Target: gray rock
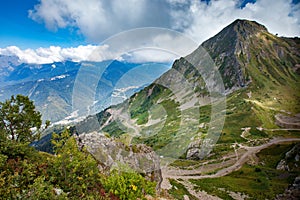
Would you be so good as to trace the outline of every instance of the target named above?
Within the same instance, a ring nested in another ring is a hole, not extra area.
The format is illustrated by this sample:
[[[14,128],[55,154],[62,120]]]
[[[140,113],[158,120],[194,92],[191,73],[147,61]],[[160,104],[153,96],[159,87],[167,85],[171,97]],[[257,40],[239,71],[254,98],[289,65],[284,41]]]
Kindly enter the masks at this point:
[[[213,149],[214,144],[213,140],[209,138],[203,140],[199,139],[198,139],[190,143],[187,149],[186,158],[189,159],[200,160],[210,155],[211,151],[212,147]]]
[[[285,191],[283,194],[280,194],[276,196],[275,200],[288,200],[286,199],[292,200],[296,200],[300,199],[300,178],[299,176],[295,178],[294,183],[289,185],[289,186]]]
[[[198,159],[199,157],[200,152],[201,140],[197,140],[195,141],[194,141],[189,144],[186,156],[187,159]]]
[[[284,170],[286,171],[293,170],[289,168],[292,167],[293,169],[293,166],[289,165],[288,161],[295,160],[296,162],[299,161],[300,155],[300,144],[296,144],[292,149],[287,152],[286,151],[285,158],[281,160],[280,161],[277,165],[276,169],[279,170]],[[295,167],[297,167],[296,163],[295,162]]]
[[[117,142],[113,139],[107,137],[100,133],[93,132],[86,134],[80,134],[77,138],[78,144],[81,148],[86,147],[89,152],[101,163],[101,167],[103,172],[108,172],[112,167],[117,167],[121,164],[125,164],[136,171],[144,175],[149,180],[157,182],[157,189],[160,189],[160,185],[162,181],[162,177],[161,173],[159,156],[149,147],[145,145],[141,144],[127,146],[120,142]]]
[[[278,170],[289,171],[289,167],[286,162],[285,159],[282,159],[277,165],[276,169]]]

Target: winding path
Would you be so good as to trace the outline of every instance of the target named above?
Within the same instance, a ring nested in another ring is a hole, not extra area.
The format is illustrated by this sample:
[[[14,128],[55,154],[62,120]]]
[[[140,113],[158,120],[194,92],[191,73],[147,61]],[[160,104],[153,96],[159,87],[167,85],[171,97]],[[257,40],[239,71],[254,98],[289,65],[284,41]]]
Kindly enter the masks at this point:
[[[195,179],[216,178],[221,177],[231,173],[240,169],[243,165],[245,163],[253,156],[262,150],[271,146],[272,145],[288,142],[300,142],[300,138],[274,138],[266,143],[258,146],[251,147],[247,146],[239,145],[241,149],[242,148],[247,151],[241,156],[239,158],[234,164],[228,167],[221,169],[214,174],[208,175],[196,175],[197,174],[201,174],[202,168],[200,167],[192,170],[170,169],[167,167],[162,168],[162,173],[163,181],[161,185],[162,189],[169,189],[172,187],[168,180],[169,179],[175,179],[186,187],[191,194],[201,199],[217,199],[217,197],[208,194],[202,191],[194,191],[192,186],[188,179]],[[195,175],[190,175],[194,173]]]
[[[246,149],[247,151],[236,161],[234,165],[225,168],[218,171],[217,173],[209,175],[194,175],[196,176],[190,175],[185,175],[187,170],[179,170],[181,169],[176,170],[172,169],[172,173],[167,173],[169,172],[168,168],[163,168],[162,170],[163,178],[166,179],[170,178],[173,179],[195,179],[214,178],[221,177],[226,175],[234,171],[236,171],[240,169],[244,163],[248,161],[249,157],[254,155],[261,151],[262,150],[271,146],[271,145],[288,142],[300,142],[300,138],[276,138],[269,141],[269,142],[259,146],[252,147],[244,146],[240,145],[240,147]],[[189,174],[193,173],[194,174],[200,174],[201,172],[201,168],[197,168],[199,169],[195,169],[191,170]]]

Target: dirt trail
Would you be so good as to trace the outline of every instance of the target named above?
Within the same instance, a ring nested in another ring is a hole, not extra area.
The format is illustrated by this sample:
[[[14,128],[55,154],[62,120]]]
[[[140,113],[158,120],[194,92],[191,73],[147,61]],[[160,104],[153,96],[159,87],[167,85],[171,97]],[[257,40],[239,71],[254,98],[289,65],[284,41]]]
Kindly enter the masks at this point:
[[[125,112],[121,110],[108,109],[110,110],[107,110],[111,115],[101,127],[100,129],[102,129],[114,120],[118,120],[117,119],[121,121],[123,125],[129,129],[133,130],[133,133],[130,134],[133,136],[138,136],[141,130],[140,130],[138,126],[136,126],[134,121],[132,120],[131,119],[128,112]]]
[[[175,169],[170,170],[167,168],[163,168],[162,170],[163,178],[166,179],[170,178],[173,179],[195,179],[214,178],[221,177],[238,170],[242,167],[242,165],[248,161],[250,157],[256,154],[263,149],[264,149],[272,145],[287,142],[300,142],[300,138],[276,138],[269,141],[269,142],[259,146],[252,147],[244,146],[240,145],[240,147],[245,149],[246,150],[247,150],[234,164],[228,167],[222,169],[217,172],[217,173],[209,175],[185,175],[187,170],[173,170]],[[197,168],[199,169],[194,169],[190,171],[190,174],[200,174],[201,172],[201,168]],[[165,185],[168,186],[167,181],[164,181]],[[168,172],[173,172],[171,173]]]
[[[299,113],[294,116],[287,116],[280,114],[275,115],[275,123],[280,126],[284,128],[293,129],[300,129],[300,115]]]
[[[264,149],[270,147],[271,145],[288,142],[300,142],[300,138],[274,138],[266,143],[259,146],[252,147],[240,145],[240,149],[241,148],[246,150],[233,165],[224,168],[218,171],[214,174],[208,175],[197,175],[202,173],[202,167],[197,168],[192,170],[184,170],[165,167],[162,168],[162,173],[163,181],[161,185],[162,189],[169,189],[172,187],[168,179],[175,179],[184,186],[188,190],[190,194],[200,199],[209,200],[218,200],[219,198],[208,194],[204,191],[195,191],[193,184],[188,179],[195,179],[214,178],[221,177],[231,173],[240,169],[244,163],[245,163],[259,152]],[[185,199],[189,199],[187,195],[185,195]],[[194,173],[195,175],[190,175]]]
[[[194,185],[190,182],[187,180],[183,180],[181,181],[177,181],[180,183],[188,190],[190,194],[199,199],[204,200],[222,200],[218,197],[207,194],[205,191],[195,191],[194,189]],[[189,199],[188,197],[185,199]]]
[[[134,122],[131,119],[129,115],[129,113],[123,112],[121,113],[120,113],[118,117],[119,117],[119,118],[125,127],[126,126],[128,128],[133,130],[134,132],[132,134],[133,138],[134,136],[138,136],[140,135],[140,131],[141,131],[138,126],[136,126]]]

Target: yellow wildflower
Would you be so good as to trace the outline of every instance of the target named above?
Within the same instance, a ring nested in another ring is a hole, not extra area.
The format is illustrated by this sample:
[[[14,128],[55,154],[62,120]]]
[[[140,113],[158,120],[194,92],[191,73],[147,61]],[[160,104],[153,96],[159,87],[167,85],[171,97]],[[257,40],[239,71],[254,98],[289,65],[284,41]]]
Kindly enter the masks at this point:
[[[132,186],[131,184],[132,190],[136,191],[137,190],[137,186],[136,186],[132,184]]]

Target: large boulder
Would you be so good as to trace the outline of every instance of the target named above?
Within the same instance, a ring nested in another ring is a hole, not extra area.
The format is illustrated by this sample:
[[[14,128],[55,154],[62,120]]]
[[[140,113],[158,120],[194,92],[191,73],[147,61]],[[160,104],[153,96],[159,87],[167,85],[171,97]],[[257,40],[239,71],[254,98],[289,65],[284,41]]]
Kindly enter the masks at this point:
[[[213,148],[214,144],[213,139],[212,141],[209,137],[208,139],[197,139],[191,142],[188,147],[186,153],[186,159],[195,160],[201,160],[206,157],[209,156],[210,156],[211,149]]]
[[[100,163],[103,171],[109,171],[113,167],[118,167],[118,165],[123,164],[127,165],[136,171],[144,175],[149,180],[157,182],[157,189],[159,189],[162,178],[160,166],[160,160],[158,155],[149,147],[143,144],[132,145],[128,146],[111,138],[109,138],[102,134],[95,132],[91,132],[93,133],[81,134],[76,137],[80,148],[85,147]]]

